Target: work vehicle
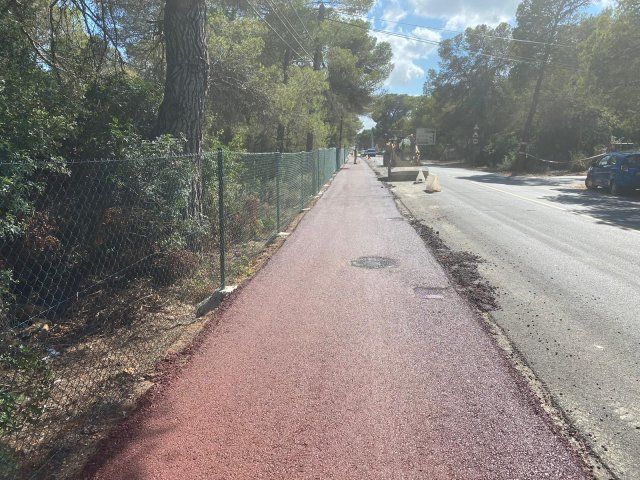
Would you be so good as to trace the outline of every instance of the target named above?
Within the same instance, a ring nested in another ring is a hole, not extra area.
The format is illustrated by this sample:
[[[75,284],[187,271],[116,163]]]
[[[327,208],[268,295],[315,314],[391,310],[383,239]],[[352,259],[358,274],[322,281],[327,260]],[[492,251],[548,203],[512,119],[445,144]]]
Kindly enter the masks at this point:
[[[596,161],[589,167],[585,184],[588,189],[595,189],[599,187],[608,189],[611,194],[618,195],[626,191],[640,188],[640,152],[613,152],[606,155],[601,159]]]

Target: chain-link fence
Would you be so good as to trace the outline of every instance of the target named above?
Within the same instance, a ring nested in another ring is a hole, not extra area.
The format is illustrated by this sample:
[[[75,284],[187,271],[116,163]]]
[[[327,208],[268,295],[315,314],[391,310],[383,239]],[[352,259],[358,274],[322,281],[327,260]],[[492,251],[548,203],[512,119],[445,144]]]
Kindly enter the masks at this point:
[[[220,286],[237,281],[251,273],[253,262],[266,245],[304,209],[346,159],[345,150],[328,149],[294,154],[253,154],[221,152],[192,156],[73,162],[45,172],[32,171],[20,176],[20,163],[0,163],[2,215],[0,230],[0,478],[67,478],[83,464],[98,439],[123,415],[123,407],[138,397],[151,381],[157,364],[178,341],[186,342],[197,330],[194,306]]]

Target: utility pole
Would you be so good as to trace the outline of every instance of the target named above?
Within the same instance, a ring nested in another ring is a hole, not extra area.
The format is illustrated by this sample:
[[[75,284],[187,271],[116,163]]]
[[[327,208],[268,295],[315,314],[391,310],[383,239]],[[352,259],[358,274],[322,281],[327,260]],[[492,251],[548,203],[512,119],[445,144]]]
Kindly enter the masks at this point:
[[[313,59],[313,70],[318,72],[321,68],[322,62],[322,47],[316,35],[316,46]],[[307,138],[306,151],[312,151],[314,147],[314,135],[313,131],[308,131]],[[325,7],[323,3],[320,3],[318,11],[318,31],[320,30],[321,24],[324,19],[325,11]],[[310,110],[310,115],[314,112]]]

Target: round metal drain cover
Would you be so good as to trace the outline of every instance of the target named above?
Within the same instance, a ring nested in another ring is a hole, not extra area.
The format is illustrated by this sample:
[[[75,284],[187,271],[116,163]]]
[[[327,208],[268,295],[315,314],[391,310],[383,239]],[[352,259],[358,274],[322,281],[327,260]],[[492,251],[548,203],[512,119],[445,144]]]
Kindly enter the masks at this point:
[[[393,259],[387,257],[373,256],[365,256],[351,261],[351,265],[355,267],[369,269],[380,269],[396,265],[397,261]]]

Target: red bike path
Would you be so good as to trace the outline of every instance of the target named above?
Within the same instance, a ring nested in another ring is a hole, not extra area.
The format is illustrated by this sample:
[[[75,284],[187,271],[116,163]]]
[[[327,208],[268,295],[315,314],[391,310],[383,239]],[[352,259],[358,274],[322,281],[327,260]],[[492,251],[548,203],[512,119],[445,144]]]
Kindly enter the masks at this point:
[[[415,479],[567,479],[590,478],[581,460],[565,440],[554,433],[550,423],[465,301],[455,293],[442,269],[411,226],[401,217],[391,195],[365,164],[347,165],[337,174],[330,187],[269,262],[220,314],[218,326],[207,334],[187,365],[149,404],[134,414],[106,450],[110,456],[96,456],[95,479]],[[395,264],[379,269],[356,268],[351,262],[363,256],[389,257]]]

